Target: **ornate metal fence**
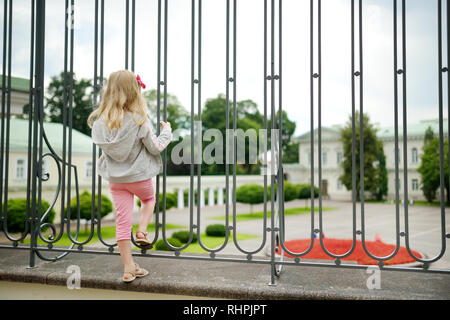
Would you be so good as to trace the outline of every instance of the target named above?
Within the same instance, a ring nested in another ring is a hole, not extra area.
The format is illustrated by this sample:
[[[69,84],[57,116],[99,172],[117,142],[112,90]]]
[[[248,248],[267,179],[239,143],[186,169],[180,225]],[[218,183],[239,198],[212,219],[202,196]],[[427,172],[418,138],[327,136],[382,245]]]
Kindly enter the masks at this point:
[[[364,188],[364,165],[360,166],[361,190],[356,190],[356,142],[355,129],[356,85],[359,81],[360,132],[362,136],[363,126],[363,23],[363,0],[349,0],[351,4],[351,51],[352,113],[353,154],[352,161],[352,199],[353,207],[352,232],[353,244],[345,254],[333,254],[326,249],[323,242],[322,187],[319,182],[319,198],[318,227],[315,222],[314,203],[314,186],[311,182],[311,210],[310,247],[302,252],[292,252],[285,245],[285,219],[284,202],[272,192],[269,200],[267,189],[277,187],[276,195],[284,195],[283,173],[282,151],[271,149],[271,159],[277,158],[280,165],[276,174],[264,175],[264,211],[262,244],[254,251],[243,250],[234,235],[232,242],[243,255],[232,258],[216,256],[230,242],[230,233],[237,229],[236,208],[236,151],[230,173],[230,165],[226,165],[226,192],[232,191],[232,205],[226,200],[225,211],[226,236],[223,245],[213,249],[207,247],[202,241],[200,231],[201,207],[196,206],[196,221],[194,221],[194,179],[197,175],[197,189],[201,189],[201,164],[195,164],[191,152],[190,177],[189,241],[181,247],[175,247],[168,243],[166,235],[166,175],[167,151],[163,153],[164,173],[156,179],[157,197],[154,245],[160,235],[173,251],[168,254],[149,252],[145,248],[133,254],[148,257],[266,264],[270,266],[270,284],[274,285],[284,265],[354,268],[365,268],[369,266],[340,264],[342,260],[355,250],[357,237],[361,237],[364,250],[382,269],[431,272],[450,272],[446,270],[429,269],[430,263],[437,262],[444,254],[450,233],[446,233],[444,188],[445,184],[444,169],[443,92],[449,92],[450,80],[444,89],[443,76],[448,74],[448,67],[443,67],[443,47],[442,16],[448,16],[449,2],[443,13],[442,0],[438,0],[438,21],[433,21],[438,28],[439,76],[439,128],[441,237],[442,247],[438,255],[427,260],[414,255],[409,246],[408,193],[406,187],[404,194],[404,231],[400,227],[398,140],[399,93],[403,98],[403,137],[407,136],[406,0],[393,0],[393,29],[394,65],[392,70],[394,91],[396,206],[396,248],[389,256],[380,257],[373,255],[366,247]],[[102,238],[101,219],[101,177],[96,174],[96,161],[101,152],[92,144],[92,193],[90,235],[85,241],[78,241],[80,224],[79,211],[78,171],[72,160],[73,72],[74,68],[74,30],[72,26],[76,0],[65,0],[64,73],[63,144],[61,157],[52,148],[43,126],[44,102],[45,34],[46,0],[30,0],[31,11],[30,84],[29,88],[27,194],[25,230],[20,237],[14,237],[7,229],[9,179],[8,175],[10,138],[14,134],[10,129],[13,0],[4,0],[3,19],[3,52],[1,122],[1,144],[0,225],[10,244],[1,244],[0,248],[9,248],[30,250],[29,267],[36,267],[35,257],[48,261],[57,261],[70,253],[117,254],[116,243],[109,243]],[[264,7],[264,64],[264,128],[268,129],[268,117],[278,121],[271,121],[271,128],[282,130],[282,12],[282,0],[261,0],[260,5]],[[310,0],[310,131],[314,131],[314,106],[318,106],[318,181],[322,181],[321,137],[322,21],[322,0]],[[227,129],[237,130],[236,97],[238,80],[236,74],[237,27],[236,19],[240,3],[236,0],[223,0],[226,4],[226,62],[226,77],[224,81],[226,92],[226,116]],[[202,70],[202,0],[191,0],[191,136],[194,137],[194,116],[197,103],[197,116],[201,118]],[[157,121],[167,118],[168,59],[168,0],[158,0],[157,77]],[[97,105],[103,85],[104,30],[105,0],[95,0],[95,30],[93,83],[94,109]],[[125,40],[125,69],[135,70],[135,30],[136,0],[125,0],[126,9]],[[42,163],[45,158],[53,159],[58,169],[58,183],[54,199],[47,210],[42,210],[42,185],[49,177],[43,173]],[[386,266],[383,262],[397,255],[402,237],[405,241],[406,248],[415,261],[422,263],[422,268]],[[314,241],[319,241],[323,250],[333,259],[331,263],[316,263],[301,259],[313,249]],[[78,215],[75,237],[71,233],[70,204],[73,178],[75,183]],[[59,232],[54,224],[43,222],[59,198],[61,209],[61,222]],[[195,232],[200,246],[210,254],[192,255],[183,252],[192,242]],[[92,240],[95,230],[107,250],[97,250],[83,247]],[[404,186],[408,185],[407,139],[403,139],[403,162]],[[361,193],[361,227],[357,226],[356,192]],[[66,232],[72,244],[66,248],[54,247]],[[270,260],[255,257],[266,247],[270,248]],[[277,251],[289,253],[294,259],[288,261],[277,255]],[[360,139],[360,164],[364,164],[364,144]],[[311,181],[314,181],[314,153],[311,152]],[[447,61],[450,50],[449,27],[447,22]],[[43,227],[50,227],[52,234],[45,237],[42,232]],[[19,243],[29,236],[31,240],[28,246]],[[399,23],[401,27],[401,44],[399,49],[398,41]],[[314,135],[310,135],[311,150],[314,150]],[[38,237],[47,245],[37,245]],[[43,154],[44,144],[51,151]],[[398,88],[398,81],[402,81],[402,93]],[[268,218],[268,203],[273,214]],[[158,201],[161,190],[163,202]],[[400,24],[397,18],[399,11],[401,15]],[[358,48],[354,37],[359,37]],[[396,60],[401,51],[401,62]],[[278,142],[282,146],[282,134]],[[194,138],[190,148],[194,150]],[[99,199],[96,207],[95,194]],[[234,127],[229,128],[230,119]],[[230,107],[233,117],[229,116]]]

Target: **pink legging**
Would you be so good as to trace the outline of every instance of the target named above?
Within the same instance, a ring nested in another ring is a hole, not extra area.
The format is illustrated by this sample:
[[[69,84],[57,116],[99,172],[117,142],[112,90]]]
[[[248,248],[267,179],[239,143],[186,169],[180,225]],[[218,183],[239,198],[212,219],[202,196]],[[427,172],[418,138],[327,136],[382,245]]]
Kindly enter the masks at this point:
[[[155,194],[153,186],[152,177],[146,180],[129,183],[120,183],[110,182],[109,185],[112,198],[116,213],[116,241],[123,240],[130,240],[131,236],[133,219],[134,195],[136,195],[141,201],[141,203],[155,202]]]

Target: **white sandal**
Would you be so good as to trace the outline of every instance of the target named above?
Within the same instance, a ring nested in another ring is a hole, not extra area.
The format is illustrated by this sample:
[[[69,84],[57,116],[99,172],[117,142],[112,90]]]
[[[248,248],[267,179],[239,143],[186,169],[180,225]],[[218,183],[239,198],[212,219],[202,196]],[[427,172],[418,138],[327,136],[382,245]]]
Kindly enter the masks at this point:
[[[136,269],[134,271],[130,271],[124,272],[124,274],[122,280],[125,282],[131,282],[137,278],[143,277],[149,274],[149,273],[146,269],[142,268],[141,269],[137,263],[135,263],[135,265]],[[131,277],[127,277],[124,275],[128,274],[132,276]]]

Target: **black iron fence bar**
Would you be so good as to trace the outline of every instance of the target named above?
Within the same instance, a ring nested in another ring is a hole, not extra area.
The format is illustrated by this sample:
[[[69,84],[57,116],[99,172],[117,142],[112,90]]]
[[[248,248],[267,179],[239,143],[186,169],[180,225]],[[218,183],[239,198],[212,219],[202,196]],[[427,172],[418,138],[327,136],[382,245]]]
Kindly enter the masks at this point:
[[[446,33],[447,39],[446,37],[447,43],[447,65],[446,69],[447,79],[447,115],[450,115],[450,80],[448,76],[449,72],[450,64],[450,26],[449,22],[450,10],[449,4],[450,6],[450,1],[448,0],[446,2]],[[448,118],[447,120],[447,136],[448,148],[448,152],[447,157],[448,155],[449,169],[450,167],[450,122]],[[450,238],[450,232],[446,234],[446,238]],[[450,189],[450,170],[449,172],[449,191]]]
[[[230,83],[232,80],[230,77],[230,14],[230,0],[226,0],[226,63],[226,75],[225,79],[226,93],[226,113],[225,117],[226,121],[226,148],[225,173],[225,188],[226,192],[225,205],[225,221],[227,229],[226,235],[228,238],[229,222],[229,197],[230,193],[229,182],[229,171],[230,167],[228,159],[229,153],[229,141],[230,141],[228,136],[229,132],[229,124],[230,120],[229,113],[229,109]]]
[[[167,68],[168,62],[167,58],[168,46],[168,1],[166,0],[164,2],[164,44],[163,42],[164,50],[163,78],[164,77],[163,83],[164,87],[163,92],[164,96],[163,101],[163,121],[167,121]],[[167,149],[165,149],[163,153],[163,188],[162,203],[163,201],[162,210],[162,227],[163,239],[166,245],[171,249],[175,250],[176,254],[179,254],[179,250],[180,248],[172,246],[167,240],[166,231],[166,189],[167,161]],[[158,135],[160,130],[159,120],[160,110],[158,112],[158,121],[157,125],[158,129]]]
[[[264,146],[263,153],[263,166],[264,192],[263,215],[263,242],[266,243],[267,239],[267,182],[267,175],[269,169],[267,163],[267,150],[268,140],[267,133],[268,135],[267,112],[267,78],[266,80],[267,72],[267,63],[268,57],[267,50],[268,46],[267,35],[267,0],[264,0],[264,56],[263,60],[264,66],[263,81],[264,95],[263,100],[264,106],[264,134],[262,138]]]
[[[282,140],[283,136],[282,109],[282,0],[278,0],[278,44],[278,75],[273,77],[275,78],[271,81],[278,80],[278,116],[279,114],[278,120],[279,136],[278,147],[279,151],[278,156],[278,176],[277,180],[278,182],[277,201],[279,206],[278,213],[278,217],[284,216],[284,173],[282,157],[283,153],[283,144]],[[271,232],[276,233],[276,235],[274,234],[278,239],[279,243],[280,236],[279,238],[281,225],[276,229],[276,221],[274,216],[274,223],[271,227]],[[271,269],[272,274],[279,275],[276,271],[274,263]],[[283,256],[284,252],[280,250],[279,244],[277,248],[279,254]],[[273,252],[274,258],[275,261],[275,252]],[[281,262],[282,258],[281,256],[280,260]],[[281,274],[281,269],[279,271]]]
[[[32,133],[32,127],[33,123],[32,120],[34,96],[33,78],[34,66],[34,41],[35,5],[35,1],[33,0],[31,2],[31,13],[30,48],[29,90],[29,99],[28,132],[27,160],[27,190],[30,190],[30,186],[32,177],[31,174],[31,155]],[[31,193],[27,192],[26,199],[26,212],[25,229],[22,236],[20,240],[24,239],[29,232],[30,222],[30,194]]]
[[[215,253],[223,249],[227,244],[229,236],[229,231],[226,232],[225,237],[223,244],[215,248],[209,248],[202,242],[200,230],[201,230],[201,221],[200,217],[201,209],[201,203],[200,196],[202,195],[201,188],[201,172],[202,158],[201,154],[202,146],[202,141],[201,137],[202,133],[202,126],[198,126],[198,147],[199,153],[198,153],[200,161],[198,162],[197,169],[197,214],[197,240],[199,244],[205,251],[209,252],[211,257],[214,258],[215,257]],[[197,97],[198,109],[198,113],[197,111],[199,122],[202,118],[201,101],[202,71],[202,0],[198,0],[198,44],[197,66],[198,70],[197,79],[193,82],[197,84],[198,93]],[[226,222],[226,229],[228,229],[228,222]]]
[[[156,130],[159,135],[159,126],[158,126],[160,119],[161,85],[163,85],[161,82],[161,0],[158,0],[158,25],[157,30],[158,28],[157,51],[157,121]],[[157,240],[159,232],[159,200],[160,178],[159,174],[156,178],[156,192],[155,215],[155,236],[151,244],[155,244]],[[164,228],[163,224],[161,228]]]
[[[285,218],[283,213],[279,215],[280,228],[279,232],[280,240],[280,245],[283,250],[290,255],[295,257],[295,261],[300,261],[298,257],[304,256],[312,250],[314,243],[314,234],[316,231],[314,228],[314,78],[318,77],[314,72],[314,4],[313,0],[310,0],[310,151],[310,161],[311,165],[310,169],[311,189],[311,240],[309,248],[308,248],[302,252],[293,252],[285,247]],[[271,158],[273,160],[273,153]],[[273,205],[271,209],[273,212]],[[274,116],[272,113],[272,119]],[[272,145],[271,150],[272,152]]]
[[[72,243],[77,244],[79,249],[82,249],[82,245],[89,242],[93,235],[93,226],[91,222],[91,231],[88,239],[82,242],[77,241],[80,230],[80,212],[79,201],[78,176],[77,167],[72,164],[72,148],[73,108],[73,95],[74,73],[74,21],[75,1],[71,0],[70,4],[71,6],[70,13],[71,17],[69,23],[70,27],[69,60],[69,84],[68,86],[69,90],[68,103],[68,126],[69,130],[68,141],[68,166],[67,211],[67,235],[72,242]],[[77,212],[77,221],[75,239],[73,239],[70,229],[71,217],[71,202],[72,180],[72,167],[74,171],[74,176]]]
[[[158,41],[157,64],[157,84],[156,119],[156,123],[158,124],[160,120],[161,106],[161,84],[162,86],[161,79],[161,0],[158,0]],[[155,243],[158,238],[159,223],[159,188],[160,184],[159,179],[160,179],[159,174],[156,178],[156,197],[155,210],[156,220],[155,237],[152,243]],[[159,135],[159,127],[157,124],[156,131]],[[161,229],[164,231],[164,224]]]
[[[351,69],[352,67],[351,74],[352,98],[351,96],[352,104],[352,202],[353,226],[353,230],[357,229],[356,228],[356,197],[357,193],[356,182],[356,132],[356,122],[355,118],[356,106],[356,98],[355,96],[356,92],[355,81],[356,83],[355,74],[355,11],[355,2],[356,1],[352,0],[351,5]]]
[[[445,195],[444,179],[444,154],[443,145],[444,141],[443,130],[443,110],[442,75],[443,71],[442,66],[442,0],[438,0],[438,61],[439,67],[438,71],[439,99],[439,150],[440,172],[440,199],[441,221],[441,251],[436,257],[428,259],[419,258],[413,254],[410,248],[409,237],[409,222],[408,209],[407,184],[405,186],[404,200],[405,218],[405,245],[408,252],[415,260],[423,263],[423,268],[426,269],[429,267],[429,263],[439,260],[444,255],[446,248],[445,203],[444,193]],[[404,71],[403,80],[404,107],[403,116],[403,137],[407,137],[406,122],[406,73]],[[407,173],[406,169],[407,161],[407,143],[406,138],[403,139],[404,153],[404,175],[405,183],[407,183]],[[406,34],[406,15],[405,0],[403,0],[403,25],[404,38]],[[404,65],[406,65],[406,54],[403,52]],[[403,40],[404,51],[406,51],[406,39]],[[406,66],[404,68],[406,72]]]
[[[394,124],[394,131],[395,139],[394,137],[395,151],[395,201],[396,223],[396,248],[392,256],[398,252],[400,243],[400,221],[399,198],[399,172],[398,149],[398,75],[399,77],[398,68],[398,25],[397,16],[398,12],[397,7],[397,0],[393,0],[393,30],[394,38],[393,36],[394,60]]]
[[[311,188],[310,192],[311,196],[311,238],[310,247],[303,252],[297,255],[298,257],[307,253],[311,251],[313,247],[314,243],[314,216],[315,212],[314,197],[315,192],[314,187],[314,1],[310,0],[310,160],[310,180]],[[293,254],[284,248],[286,252],[292,255]],[[280,242],[284,245],[284,239]]]
[[[10,52],[11,42],[12,16],[12,2],[9,0],[9,8],[6,0],[4,1],[4,21],[3,44],[3,61],[2,96],[1,143],[1,156],[2,158],[1,163],[2,169],[0,174],[2,179],[0,183],[3,192],[3,183],[5,184],[4,199],[4,204],[0,199],[0,210],[4,211],[3,224],[3,229],[9,240],[14,240],[7,231],[7,202],[8,184],[9,150],[8,146],[9,134],[9,116],[4,116],[9,114],[10,96],[11,84],[10,80],[11,72],[11,50]],[[6,119],[6,152],[5,149],[5,117]],[[6,81],[6,67],[8,67],[8,81]]]
[[[132,8],[131,12],[132,16],[131,25],[131,70],[133,73],[135,70],[135,21],[136,13],[135,15],[136,9],[136,1],[134,0],[132,0]]]
[[[59,236],[54,240],[58,241],[62,236],[64,229],[64,225],[67,221],[68,217],[64,212],[65,206],[65,201],[66,193],[65,189],[66,179],[66,156],[67,122],[67,115],[68,85],[67,75],[68,63],[68,36],[69,12],[69,0],[65,0],[65,17],[64,24],[65,22],[64,41],[64,60],[63,101],[63,108],[62,112],[63,118],[63,137],[62,156],[63,162],[62,169],[61,202],[60,217],[61,215],[61,231]],[[67,200],[70,201],[70,199]]]
[[[125,22],[125,69],[128,69],[129,61],[129,0],[126,0],[125,17],[126,17]]]
[[[93,90],[93,102],[92,106],[94,111],[98,106],[98,100],[97,102],[98,96],[98,15],[99,11],[98,4],[99,6],[98,0],[95,0],[94,19],[94,67]],[[91,170],[92,174],[91,185],[92,183],[91,190],[91,218],[95,212],[95,203],[96,181],[96,174],[97,176],[96,167],[96,152],[97,148],[95,144],[96,143],[92,143],[92,155]],[[96,231],[100,234],[100,229]]]
[[[273,229],[274,225],[275,214],[275,208],[274,204],[275,196],[275,175],[273,171],[274,164],[275,160],[275,146],[277,142],[271,139],[271,162],[270,166],[271,182],[271,215],[270,230],[266,230],[270,232],[270,240],[271,244],[270,251],[271,276],[269,285],[275,285],[275,272],[274,274],[275,266],[275,234]],[[270,52],[271,66],[270,65],[271,85],[271,130],[275,131],[276,127],[275,100],[275,93],[274,95],[275,88],[274,84],[275,62],[275,32],[274,28],[275,20],[275,13],[274,15],[275,5],[274,0],[271,0],[271,31],[270,29],[271,37]],[[278,180],[278,185],[280,182]]]
[[[233,99],[232,103],[233,113],[233,136],[231,150],[232,148],[233,166],[233,175],[232,179],[233,183],[232,194],[232,204],[233,226],[233,240],[235,243],[236,229],[236,160],[237,162],[236,153],[236,135],[235,137],[236,129],[236,101],[237,97],[236,93],[237,73],[236,75],[237,53],[237,17],[237,1],[233,0],[233,56],[233,72],[232,70],[233,77],[233,81],[232,85],[233,89]],[[229,195],[227,193],[227,201],[229,200],[228,197]]]
[[[237,82],[237,34],[238,30],[237,23],[237,1],[234,1],[233,12],[233,59],[234,60],[233,67],[233,101],[234,99],[233,108],[233,152],[232,150],[233,158],[233,224],[232,228],[227,228],[233,231],[233,242],[238,250],[243,253],[247,255],[247,259],[252,259],[252,255],[262,250],[266,243],[267,221],[266,216],[263,220],[263,226],[262,230],[263,238],[260,246],[255,249],[251,251],[244,250],[239,244],[237,238],[237,230],[236,207],[236,179],[237,157],[237,137],[236,133],[237,127],[237,94],[236,90]],[[217,251],[225,247],[228,238],[226,238],[224,243]]]
[[[318,152],[319,196],[319,242],[323,251],[331,257],[335,259],[335,264],[340,264],[341,259],[350,255],[356,247],[356,218],[353,214],[352,242],[352,246],[346,253],[340,254],[333,254],[325,248],[323,237],[322,238],[323,232],[322,191],[322,124],[321,126],[322,118],[322,78],[323,76],[322,69],[322,15],[321,0],[319,0],[318,3]],[[351,2],[351,20],[352,30],[351,28],[352,46],[351,51],[354,52],[354,1]],[[352,60],[352,70],[354,67],[354,60]],[[353,73],[352,78],[352,83],[355,76]],[[352,91],[352,96],[354,95],[354,91]],[[354,59],[353,54],[352,57]]]
[[[4,0],[3,21],[3,42],[2,65],[2,98],[1,105],[2,111],[0,140],[1,140],[0,150],[1,154],[0,169],[0,191],[3,196],[3,178],[4,168],[7,168],[4,164],[4,126],[5,116],[6,88],[7,88],[6,81],[6,63],[7,59],[6,52],[7,44],[6,46],[7,34],[7,26],[8,16],[7,12],[8,4],[7,0]],[[4,214],[2,196],[0,194],[0,217],[4,231],[6,223],[4,216],[6,217],[6,210]],[[6,184],[4,188],[7,188]]]
[[[101,0],[101,11],[100,16],[101,14],[100,29],[100,71],[99,69],[100,77],[100,94],[102,94],[104,87],[104,65],[103,61],[104,57],[104,6],[104,0]],[[97,210],[99,226],[98,227],[101,231],[101,205],[102,183],[102,178],[99,174],[97,183],[98,185],[97,198],[98,196]],[[99,239],[105,244],[106,244],[102,238],[101,233],[99,233]],[[114,245],[109,245],[109,249],[113,251]],[[99,147],[99,157],[102,155],[102,151]]]
[[[38,140],[38,123],[41,110],[43,106],[44,71],[44,63],[45,33],[43,32],[45,29],[45,0],[38,0],[37,6],[36,25],[36,55],[35,72],[36,82],[35,109],[34,116],[33,139],[33,156],[32,189],[32,211],[30,249],[30,260],[29,267],[35,267],[35,252],[37,255],[37,236],[36,231],[39,226],[39,214],[41,207],[39,202],[38,206],[39,213],[36,209],[37,183],[36,178],[41,170],[41,162],[42,150],[39,151],[39,162],[38,159]],[[42,149],[42,140],[40,139],[39,149]]]
[[[101,0],[100,7],[100,47],[99,66],[100,86],[99,84],[100,92],[100,97],[103,90],[104,81],[103,72],[104,45],[104,0]],[[98,236],[99,240],[106,246],[107,246],[109,251],[113,253],[114,247],[118,244],[116,243],[110,244],[106,243],[102,236],[101,231],[101,200],[102,182],[102,178],[99,174],[97,178],[98,179],[97,183],[98,187],[97,196],[98,197],[97,204],[97,220],[98,226],[97,224]],[[99,147],[99,156],[102,156],[102,151]],[[94,162],[93,166],[96,164]]]
[[[196,228],[193,224],[193,210],[194,202],[193,204],[194,194],[193,196],[194,188],[194,124],[194,103],[195,99],[194,95],[195,63],[195,6],[195,0],[192,0],[191,3],[191,79],[190,83],[191,91],[191,116],[190,121],[191,129],[190,152],[190,177],[189,202],[189,230],[190,234],[189,236],[188,243],[191,243],[193,239],[194,228]],[[197,237],[199,236],[198,231],[199,229],[197,228]]]
[[[335,264],[340,264],[341,259],[348,256],[352,253],[356,246],[355,216],[353,216],[353,224],[352,237],[353,235],[352,247],[345,253],[339,255],[329,252],[325,247],[323,237],[323,221],[322,198],[322,80],[323,76],[322,67],[322,11],[321,0],[319,0],[318,3],[318,54],[318,105],[318,153],[319,197],[319,232],[317,233],[319,237],[319,242],[323,251],[331,257],[335,259]],[[351,20],[352,27],[354,26],[354,2],[352,1],[351,5],[352,21]],[[354,39],[354,29],[352,28],[351,33],[352,40]],[[354,51],[354,42],[352,41],[352,52]],[[352,90],[352,96],[354,93]]]
[[[398,204],[396,204],[396,246],[392,253],[382,257],[375,256],[367,249],[366,242],[365,226],[364,199],[364,184],[362,180],[363,174],[361,173],[360,183],[361,187],[361,227],[362,225],[361,234],[362,246],[367,255],[378,262],[379,267],[383,267],[385,261],[395,256],[400,248],[399,229],[399,221]],[[364,168],[364,157],[363,153],[364,147],[363,118],[364,114],[363,109],[363,62],[362,58],[363,54],[362,50],[363,46],[362,40],[363,38],[362,6],[362,2],[360,0],[359,7],[359,20],[360,44],[359,43],[360,52],[360,110],[360,168]],[[397,122],[398,112],[397,108],[398,104],[397,99],[397,78],[396,74],[397,64],[397,22],[396,18],[397,12],[397,0],[393,0],[393,16],[394,20],[393,27],[394,49],[394,100],[395,134],[397,134]],[[395,164],[396,176],[398,176],[398,152],[397,147],[398,139],[398,135],[396,135],[395,142],[396,146],[395,155]],[[398,180],[396,182],[397,190],[396,197],[398,194]]]
[[[135,13],[135,0],[132,0],[131,15],[131,59],[127,59],[127,64],[126,69],[128,69],[128,60],[131,60],[131,71],[134,72],[135,66],[135,22],[136,18]],[[128,33],[129,23],[130,25],[129,16],[129,4],[128,0],[127,1],[127,40],[126,38],[127,44],[126,43],[127,50],[127,57],[128,55],[128,45],[130,41],[128,37],[129,31]],[[136,246],[142,249],[140,245],[136,243],[133,234],[133,232],[131,232],[131,242]]]

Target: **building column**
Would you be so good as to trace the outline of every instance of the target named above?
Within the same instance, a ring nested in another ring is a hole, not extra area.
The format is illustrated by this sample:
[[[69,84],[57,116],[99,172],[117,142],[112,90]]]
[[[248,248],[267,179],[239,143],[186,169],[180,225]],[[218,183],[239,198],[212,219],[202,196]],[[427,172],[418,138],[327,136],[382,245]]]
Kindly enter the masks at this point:
[[[204,189],[202,188],[197,192],[200,192],[200,207],[204,207],[205,205]]]
[[[208,191],[208,206],[214,206],[214,190],[211,186]]]
[[[180,188],[177,191],[177,208],[179,209],[183,209],[184,207],[184,190]]]
[[[223,193],[223,189],[222,187],[218,187],[217,190],[217,195],[218,193],[217,200],[217,204],[219,205],[223,205],[224,203]]]

